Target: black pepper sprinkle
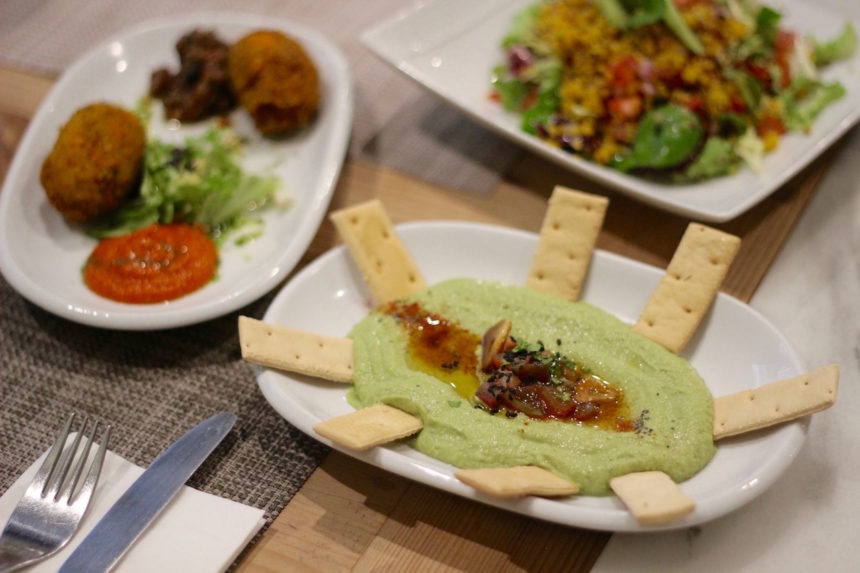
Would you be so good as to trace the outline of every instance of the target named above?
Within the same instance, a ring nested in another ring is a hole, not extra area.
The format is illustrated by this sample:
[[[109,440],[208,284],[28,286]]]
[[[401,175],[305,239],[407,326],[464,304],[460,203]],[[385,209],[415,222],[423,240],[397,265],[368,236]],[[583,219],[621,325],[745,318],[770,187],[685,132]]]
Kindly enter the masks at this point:
[[[560,338],[558,339],[556,339],[556,344],[559,346],[561,346],[562,342]]]
[[[518,414],[516,413],[518,412],[511,412],[513,411],[506,410],[505,415],[509,418],[516,418]]]

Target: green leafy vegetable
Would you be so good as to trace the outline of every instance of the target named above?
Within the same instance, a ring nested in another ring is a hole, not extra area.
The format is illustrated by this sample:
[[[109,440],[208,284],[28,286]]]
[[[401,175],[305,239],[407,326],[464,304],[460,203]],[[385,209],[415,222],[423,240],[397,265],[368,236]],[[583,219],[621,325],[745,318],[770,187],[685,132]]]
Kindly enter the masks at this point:
[[[753,0],[718,0],[717,3],[727,7],[732,17],[749,27],[753,27],[755,23],[755,18],[756,12],[755,8],[752,4]]]
[[[503,64],[493,69],[493,86],[499,95],[501,104],[506,110],[516,112],[521,111],[523,103],[531,88],[529,84],[507,74],[507,66]]]
[[[702,151],[698,157],[684,172],[684,178],[690,180],[699,180],[713,178],[728,174],[733,171],[739,161],[739,157],[735,154],[733,142],[716,136],[708,138]]]
[[[838,82],[826,84],[819,82],[808,81],[803,91],[803,98],[796,98],[798,90],[789,89],[783,97],[783,101],[786,112],[785,124],[788,129],[794,131],[808,130],[814,119],[831,103],[843,97],[846,92],[844,86]]]
[[[725,77],[734,83],[738,88],[744,101],[751,113],[755,113],[761,99],[762,93],[762,88],[758,81],[750,74],[742,70],[734,68],[725,68],[723,73]]]
[[[676,8],[672,0],[627,0],[623,3],[619,0],[594,0],[597,5],[610,25],[620,30],[648,25],[662,20],[666,25],[687,48],[697,55],[704,55],[704,47],[695,33],[687,24]]]
[[[502,46],[507,48],[517,44],[526,44],[530,42],[534,35],[534,31],[535,23],[542,8],[542,2],[537,3],[529,6],[516,14],[511,28],[507,35],[502,39]]]
[[[672,0],[663,0],[664,6],[663,20],[667,26],[678,38],[683,44],[695,54],[700,55],[704,55],[704,47],[699,39],[693,31],[686,23],[678,11]]]
[[[252,212],[261,208],[273,199],[279,184],[278,178],[246,175],[237,163],[240,141],[233,131],[225,128],[211,128],[203,136],[186,139],[184,148],[155,140],[148,142],[144,155],[144,174],[139,195],[113,215],[89,229],[89,233],[98,238],[120,235],[156,223],[182,222],[205,227],[213,238],[218,239],[227,231],[248,220]]]
[[[552,92],[544,92],[539,95],[535,104],[523,113],[522,129],[528,133],[535,135],[539,125],[545,125],[549,119],[555,112],[559,105],[559,99],[558,95]]]
[[[823,66],[839,60],[850,58],[855,53],[858,41],[856,32],[850,23],[846,23],[840,34],[832,40],[824,42],[819,42],[811,38],[809,40],[813,46],[814,54],[813,58],[814,62],[817,66]]]
[[[640,0],[633,5],[633,9],[630,14],[628,25],[631,29],[661,21],[665,13],[666,3],[664,0]]]
[[[737,113],[729,112],[727,113],[721,114],[717,117],[717,121],[720,128],[720,133],[726,135],[740,135],[746,130],[749,124],[749,120],[744,116]]]
[[[533,67],[536,78],[540,87],[541,91],[558,90],[561,84],[563,72],[563,68],[561,62],[555,57],[549,58],[545,57],[537,60]]]
[[[755,14],[754,24],[755,28],[753,32],[738,45],[734,52],[733,59],[738,62],[752,58],[769,59],[773,57],[775,41],[778,34],[781,14],[769,7],[761,7]]]
[[[772,47],[775,43],[779,28],[779,23],[781,19],[781,14],[770,7],[764,6],[757,13],[755,21],[756,26],[755,30],[755,34],[759,36],[765,41],[768,46]]]
[[[559,90],[562,74],[561,64],[555,59],[541,61],[535,65],[539,91],[535,102],[523,112],[522,130],[535,135],[539,125],[546,125],[550,118],[558,109],[561,103]]]
[[[625,29],[628,24],[628,17],[624,8],[618,0],[593,0],[611,26],[617,29]]]
[[[613,167],[623,171],[639,168],[663,169],[677,166],[689,158],[697,149],[703,136],[703,130],[697,115],[683,106],[671,104],[650,111],[641,119],[634,136],[631,151],[614,162]]]

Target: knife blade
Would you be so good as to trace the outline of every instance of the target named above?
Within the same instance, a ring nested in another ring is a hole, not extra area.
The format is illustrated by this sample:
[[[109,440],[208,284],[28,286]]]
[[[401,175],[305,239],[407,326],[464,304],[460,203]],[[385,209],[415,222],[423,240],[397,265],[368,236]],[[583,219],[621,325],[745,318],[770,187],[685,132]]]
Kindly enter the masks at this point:
[[[237,419],[231,412],[221,412],[197,425],[181,437],[159,456],[116,502],[59,569],[60,573],[70,573],[110,571],[129,548],[227,434]]]

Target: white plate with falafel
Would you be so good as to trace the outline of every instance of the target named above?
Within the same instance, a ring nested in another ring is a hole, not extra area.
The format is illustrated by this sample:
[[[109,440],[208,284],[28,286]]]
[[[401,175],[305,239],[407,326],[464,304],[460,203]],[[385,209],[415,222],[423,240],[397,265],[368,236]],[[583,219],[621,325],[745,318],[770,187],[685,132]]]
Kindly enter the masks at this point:
[[[352,88],[347,62],[338,49],[320,34],[291,22],[238,13],[198,13],[147,22],[118,34],[77,61],[62,75],[35,115],[13,161],[0,196],[0,272],[23,297],[51,313],[84,324],[108,329],[139,330],[170,328],[201,322],[231,312],[262,296],[284,280],[310,244],[330,201],[346,152],[352,118]],[[215,259],[204,264],[196,259],[194,245],[173,237],[174,226],[215,250]]]

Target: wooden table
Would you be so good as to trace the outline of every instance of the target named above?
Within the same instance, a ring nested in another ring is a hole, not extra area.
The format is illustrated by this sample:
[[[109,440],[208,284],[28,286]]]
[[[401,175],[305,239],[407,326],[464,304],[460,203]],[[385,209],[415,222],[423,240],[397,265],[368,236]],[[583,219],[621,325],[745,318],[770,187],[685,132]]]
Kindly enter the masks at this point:
[[[243,573],[261,571],[298,571],[328,573],[347,571],[588,571],[607,542],[609,534],[549,524],[465,500],[404,479],[333,451],[255,544],[244,553],[235,569]],[[491,194],[482,196],[435,187],[384,168],[348,159],[330,206],[335,209],[372,198],[381,198],[395,223],[425,219],[450,219],[486,222],[538,232],[545,209],[545,201],[556,184],[607,194],[611,202],[597,247],[659,266],[666,266],[688,221],[662,212],[603,189],[526,152]],[[717,227],[743,237],[744,242],[722,290],[744,301],[749,301],[826,169],[831,153],[827,153],[760,205],[735,220]],[[54,79],[0,67],[0,179],[4,178],[30,117]],[[296,270],[337,243],[333,227],[326,220]]]

